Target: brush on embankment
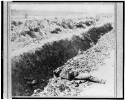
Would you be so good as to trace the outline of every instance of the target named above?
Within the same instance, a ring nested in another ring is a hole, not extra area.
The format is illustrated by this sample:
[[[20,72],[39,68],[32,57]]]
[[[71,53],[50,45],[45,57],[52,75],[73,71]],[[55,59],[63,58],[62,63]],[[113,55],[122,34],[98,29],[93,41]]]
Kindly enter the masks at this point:
[[[80,36],[73,36],[71,39],[71,40],[66,39],[64,40],[55,41],[51,43],[47,43],[42,46],[41,48],[37,49],[33,52],[26,52],[18,56],[16,56],[11,59],[12,73],[12,96],[28,96],[32,95],[33,91],[33,90],[38,88],[43,89],[46,85],[48,81],[49,78],[53,77],[53,70],[61,66],[69,59],[77,55],[79,50],[79,49],[84,51],[90,48],[91,47],[91,43],[96,44],[101,35],[102,35],[112,30],[113,27],[112,27],[110,23],[109,23],[99,27],[94,27],[88,30],[88,32],[84,33],[81,34],[81,38]]]

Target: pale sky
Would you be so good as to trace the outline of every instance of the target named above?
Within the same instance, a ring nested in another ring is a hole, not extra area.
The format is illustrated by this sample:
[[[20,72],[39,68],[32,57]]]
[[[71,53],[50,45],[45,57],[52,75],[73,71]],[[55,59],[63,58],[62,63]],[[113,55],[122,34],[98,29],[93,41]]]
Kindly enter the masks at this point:
[[[100,4],[102,3],[94,4],[96,3],[92,4],[91,2],[91,4],[79,3],[43,3],[45,4],[41,3],[35,3],[37,4],[29,3],[30,4],[26,3],[28,4],[20,3],[16,4],[18,3],[14,4],[11,4],[11,9],[24,10],[34,10],[49,11],[66,11],[81,12],[97,12],[102,13],[100,12],[105,13],[114,13],[114,4],[108,3],[110,4],[106,3],[108,4]]]

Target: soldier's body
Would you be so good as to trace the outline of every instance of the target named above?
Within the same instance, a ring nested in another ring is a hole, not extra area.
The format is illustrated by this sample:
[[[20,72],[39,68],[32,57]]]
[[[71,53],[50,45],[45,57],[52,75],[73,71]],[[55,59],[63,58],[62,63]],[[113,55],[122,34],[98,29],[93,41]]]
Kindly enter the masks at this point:
[[[57,77],[61,77],[62,79],[66,79],[70,81],[75,80],[83,80],[97,83],[105,84],[105,80],[97,78],[97,76],[94,76],[90,71],[89,73],[85,72],[80,72],[68,70],[64,70],[63,68],[59,68],[59,69],[54,71],[54,76]]]

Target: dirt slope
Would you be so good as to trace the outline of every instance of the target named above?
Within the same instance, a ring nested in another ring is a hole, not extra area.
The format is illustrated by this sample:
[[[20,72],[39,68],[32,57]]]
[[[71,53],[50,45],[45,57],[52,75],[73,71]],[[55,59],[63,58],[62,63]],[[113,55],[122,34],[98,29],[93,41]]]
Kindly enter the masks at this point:
[[[44,88],[49,82],[53,76],[53,71],[55,71],[58,67],[63,66],[64,68],[64,72],[63,70],[62,74],[65,78],[65,70],[69,70],[67,69],[70,68],[73,70],[76,70],[80,72],[84,71],[88,72],[92,71],[97,70],[99,64],[102,64],[102,58],[104,59],[106,55],[108,55],[109,54],[104,55],[100,58],[97,56],[100,56],[100,50],[102,54],[104,54],[108,51],[106,46],[107,41],[103,40],[103,38],[99,41],[106,41],[102,44],[101,42],[99,46],[95,46],[100,38],[101,37],[105,34],[111,31],[113,27],[111,22],[106,19],[104,19],[108,22],[103,22],[99,20],[96,20],[96,18],[88,17],[81,16],[81,18],[55,18],[57,17],[51,18],[32,19],[22,20],[12,20],[11,24],[11,52],[12,84],[12,95],[15,96],[28,96],[32,95],[34,90],[38,89],[43,90]],[[56,79],[61,83],[65,82],[69,84],[73,82],[71,82],[67,80],[60,80],[60,77]],[[63,89],[63,85],[62,85],[58,87]],[[95,49],[89,47],[93,47],[94,44]],[[78,93],[73,94],[77,96]],[[56,81],[55,77],[53,81]],[[107,40],[111,40],[109,39],[107,38]],[[73,85],[70,86],[74,86],[74,83]],[[104,36],[105,37],[109,35]]]
[[[96,84],[96,83],[92,85],[85,88],[84,91],[83,91],[77,96],[92,97],[98,97],[103,98],[101,97],[107,98],[105,97],[109,98],[108,97],[112,98],[111,97],[113,98],[114,96],[114,66],[115,68],[114,63],[114,50],[112,50],[108,58],[107,58],[103,61],[104,65],[100,66],[99,70],[98,71],[94,71],[92,74],[97,77],[101,79],[107,80],[106,81],[106,83],[104,84]]]
[[[68,96],[73,97],[71,96],[88,97],[113,97],[114,95],[114,55],[114,33],[115,33],[113,29],[112,31],[106,34],[99,39],[98,43],[91,48],[85,51],[81,51],[78,55],[67,61],[63,67],[62,65],[62,72],[61,77],[55,77],[51,79],[50,78],[48,85],[43,89],[45,90],[36,89],[34,92],[33,96],[60,96],[60,97],[64,96]],[[63,74],[65,76],[67,71],[76,71],[80,73],[80,74],[85,73],[90,73],[94,76],[105,81],[105,84],[101,84],[93,82],[82,80],[71,80],[63,79],[61,78]]]

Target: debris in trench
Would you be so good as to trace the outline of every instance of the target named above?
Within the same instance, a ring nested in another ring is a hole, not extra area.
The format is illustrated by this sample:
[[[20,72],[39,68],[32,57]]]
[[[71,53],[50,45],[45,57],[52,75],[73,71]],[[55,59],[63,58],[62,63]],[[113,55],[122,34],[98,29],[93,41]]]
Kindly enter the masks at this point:
[[[96,83],[99,84],[106,84],[106,80],[102,79],[98,79],[98,78],[91,75],[91,72],[95,71],[99,71],[98,70],[102,64],[103,62],[103,66],[105,63],[102,61],[107,58],[110,53],[110,51],[114,49],[112,45],[113,45],[113,32],[110,32],[110,37],[112,37],[107,39],[109,40],[106,40],[107,36],[108,38],[109,33],[100,39],[99,43],[88,50],[83,52],[82,54],[71,59],[67,61],[67,63],[59,68],[57,68],[54,72],[56,73],[54,74],[58,73],[58,75],[55,75],[55,77],[51,79],[50,80],[49,84],[45,87],[43,91],[38,93],[37,96],[54,96],[56,93],[56,96],[75,96],[79,95],[79,93],[84,91],[85,88],[91,85]],[[109,41],[109,43],[107,42],[108,43],[104,42],[107,41]],[[99,44],[104,44],[103,46]],[[102,41],[104,39],[105,41]],[[46,90],[49,89],[49,91]],[[95,64],[92,63],[94,62]],[[51,93],[50,91],[51,89]],[[105,39],[104,38],[105,36]],[[98,51],[100,52],[97,52]]]

